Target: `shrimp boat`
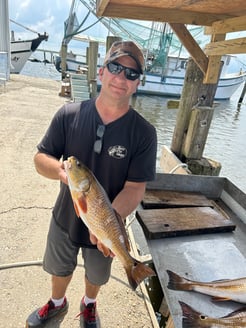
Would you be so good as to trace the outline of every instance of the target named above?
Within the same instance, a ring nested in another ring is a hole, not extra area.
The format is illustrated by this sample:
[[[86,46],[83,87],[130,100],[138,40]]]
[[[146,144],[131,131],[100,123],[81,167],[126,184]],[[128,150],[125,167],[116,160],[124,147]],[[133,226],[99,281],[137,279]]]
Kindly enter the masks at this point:
[[[84,41],[87,39],[78,35],[99,22],[103,24],[111,35],[120,37],[123,39],[129,39],[137,43],[143,51],[146,61],[146,68],[141,82],[136,93],[164,96],[180,97],[182,90],[189,55],[172,30],[167,23],[153,22],[144,22],[140,21],[123,19],[102,17],[96,18],[96,0],[79,0],[88,11],[86,18],[78,20],[76,14],[75,8],[77,8],[76,1],[73,1],[70,11],[69,17],[65,23],[66,28],[63,42],[68,43],[71,39]],[[246,75],[246,67],[245,63],[235,56],[227,55],[222,57],[222,61],[224,62],[217,89],[215,99],[225,100],[230,98],[237,89],[244,83]],[[203,32],[203,27],[197,26],[188,26],[189,31],[200,46],[204,45],[209,42]],[[67,57],[66,65],[67,71],[77,71],[81,68],[86,66],[85,61],[77,59],[76,55],[72,56],[70,52]],[[94,15],[96,22],[87,28],[83,28],[86,20],[90,14]],[[60,70],[61,57],[57,56],[55,62],[57,70]],[[104,54],[99,54],[98,67],[102,66],[103,60]],[[98,86],[100,89],[100,82],[98,79]],[[87,42],[91,39],[88,36]]]
[[[37,37],[23,40],[15,40],[14,32],[12,30],[11,35],[11,42],[10,46],[11,52],[11,62],[10,73],[14,73],[16,74],[20,73],[24,66],[27,61],[33,52],[38,48],[42,41],[47,41],[48,39],[48,35],[47,33],[41,34],[31,30],[29,28],[25,27],[22,25],[11,20],[10,21],[18,25],[20,25],[26,29],[37,34],[38,35]]]

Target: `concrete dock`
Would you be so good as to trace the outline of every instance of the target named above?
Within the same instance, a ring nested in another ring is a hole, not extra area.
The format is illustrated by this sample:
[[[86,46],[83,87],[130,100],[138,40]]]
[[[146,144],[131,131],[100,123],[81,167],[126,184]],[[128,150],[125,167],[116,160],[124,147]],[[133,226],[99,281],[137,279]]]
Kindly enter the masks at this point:
[[[25,321],[28,315],[36,308],[46,303],[50,296],[50,276],[44,272],[39,264],[42,260],[51,213],[58,191],[59,181],[52,181],[37,174],[33,164],[33,157],[36,151],[36,147],[54,114],[68,99],[59,96],[60,82],[45,79],[35,78],[19,75],[12,75],[10,80],[5,86],[0,86],[0,138],[1,160],[0,170],[1,184],[0,214],[1,218],[0,230],[1,234],[0,243],[0,257],[1,315],[0,328],[14,328],[25,327]],[[98,298],[98,307],[102,328],[125,328],[129,327],[140,328],[151,328],[153,325],[140,286],[135,293],[129,288],[125,272],[120,262],[115,258],[113,265],[111,278],[108,284],[103,287]],[[70,305],[68,313],[63,320],[53,321],[44,326],[55,328],[74,328],[80,326],[79,320],[75,318],[79,311],[79,305],[84,289],[84,272],[82,260],[78,259],[80,264],[75,272],[67,293],[67,297]],[[30,265],[34,260],[34,265]]]

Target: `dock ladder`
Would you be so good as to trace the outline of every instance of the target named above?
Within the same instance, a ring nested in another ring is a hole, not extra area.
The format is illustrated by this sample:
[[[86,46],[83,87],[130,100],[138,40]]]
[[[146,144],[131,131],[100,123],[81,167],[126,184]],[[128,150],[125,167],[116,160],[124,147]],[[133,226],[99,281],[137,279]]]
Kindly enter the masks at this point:
[[[90,98],[90,87],[88,83],[87,74],[70,74],[71,92],[71,99],[75,102],[79,102]]]

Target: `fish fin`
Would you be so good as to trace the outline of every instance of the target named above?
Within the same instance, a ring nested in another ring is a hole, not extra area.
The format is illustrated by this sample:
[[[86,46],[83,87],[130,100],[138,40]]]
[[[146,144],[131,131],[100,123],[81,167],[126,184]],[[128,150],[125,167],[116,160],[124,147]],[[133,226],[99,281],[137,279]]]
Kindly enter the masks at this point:
[[[78,216],[76,217],[80,217],[79,210],[77,205],[76,202],[73,202],[76,215]]]
[[[198,317],[200,313],[198,312],[190,306],[184,302],[180,301],[178,301],[182,309],[182,313],[184,317],[191,318],[193,317],[194,319],[194,315],[198,315]]]
[[[192,284],[190,281],[190,280],[184,278],[173,272],[169,270],[167,270],[168,275],[169,277],[169,281],[167,286],[169,289],[176,290],[192,290],[193,288]]]
[[[219,302],[229,301],[232,299],[230,298],[215,296],[213,296],[212,299],[212,301]]]
[[[124,240],[125,245],[128,251],[129,253],[131,249],[130,250],[130,245],[128,237],[126,231],[122,218],[118,212],[114,209],[115,214],[121,230]]]
[[[127,268],[126,267],[126,272],[130,286],[134,291],[137,287],[144,279],[148,277],[155,276],[156,274],[152,269],[143,263],[140,262],[134,259],[134,265]]]
[[[79,207],[82,211],[83,213],[87,213],[87,205],[86,196],[84,194],[80,194],[82,195],[78,197],[78,203]]]
[[[185,328],[196,328],[203,327],[203,324],[202,327],[199,323],[201,314],[187,304],[181,301],[179,301],[179,303],[182,309],[183,318],[182,323],[182,327]]]
[[[227,318],[234,317],[234,318],[238,316],[239,317],[241,317],[243,311],[244,312],[246,311],[246,307],[244,307],[246,306],[242,307],[222,317],[223,318]]]

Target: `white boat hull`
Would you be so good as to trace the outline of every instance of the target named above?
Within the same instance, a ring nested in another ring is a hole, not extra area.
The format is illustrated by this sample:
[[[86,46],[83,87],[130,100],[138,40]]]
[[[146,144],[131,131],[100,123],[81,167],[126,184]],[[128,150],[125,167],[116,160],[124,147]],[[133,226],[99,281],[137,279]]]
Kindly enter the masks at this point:
[[[165,81],[161,81],[160,76],[156,76],[148,74],[146,74],[146,79],[144,85],[141,82],[138,88],[137,93],[143,94],[156,95],[175,97],[180,97],[182,90],[184,81],[184,77],[166,77]],[[225,100],[230,98],[245,80],[245,74],[234,74],[233,77],[230,73],[230,75],[220,78],[215,96],[215,99],[220,100]]]
[[[140,94],[176,97],[180,97],[181,95],[184,82],[185,72],[185,68],[187,60],[188,59],[172,57],[168,57],[167,66],[164,71],[162,77],[160,72],[154,73],[146,72],[143,80],[138,87],[137,93]],[[222,71],[221,76],[219,80],[217,90],[215,96],[215,100],[223,100],[230,99],[237,89],[245,82],[246,72],[238,71],[236,73],[232,73],[228,74],[229,65],[231,58],[228,56],[229,60],[225,60],[225,64]],[[67,71],[79,71],[79,67],[85,66],[85,63],[78,61],[74,58],[73,59],[67,58]],[[100,90],[100,82],[98,79],[98,87]]]
[[[27,61],[31,55],[38,47],[43,40],[47,40],[48,39],[48,35],[44,34],[45,35],[39,35],[39,37],[34,39],[29,40],[25,40],[11,41],[11,62],[10,73],[16,73],[16,74],[20,73],[24,66]]]

